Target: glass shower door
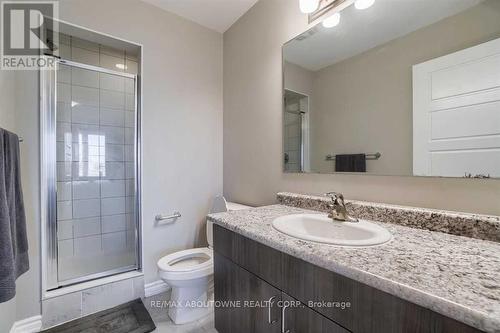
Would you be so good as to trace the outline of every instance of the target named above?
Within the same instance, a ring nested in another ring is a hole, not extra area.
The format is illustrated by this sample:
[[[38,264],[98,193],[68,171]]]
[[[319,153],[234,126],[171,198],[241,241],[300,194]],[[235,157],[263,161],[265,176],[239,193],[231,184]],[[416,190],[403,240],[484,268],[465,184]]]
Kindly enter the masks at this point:
[[[55,77],[55,139],[56,165],[55,170],[56,210],[54,238],[56,253],[51,253],[56,262],[57,286],[61,286],[105,276],[138,268],[138,215],[136,190],[137,186],[137,139],[136,76],[66,61],[59,61]]]
[[[284,111],[284,128],[283,132],[284,152],[284,171],[289,172],[299,172],[304,171],[304,138],[303,134],[304,130],[304,124],[303,120],[304,116],[308,111],[308,96],[289,90],[285,90]]]

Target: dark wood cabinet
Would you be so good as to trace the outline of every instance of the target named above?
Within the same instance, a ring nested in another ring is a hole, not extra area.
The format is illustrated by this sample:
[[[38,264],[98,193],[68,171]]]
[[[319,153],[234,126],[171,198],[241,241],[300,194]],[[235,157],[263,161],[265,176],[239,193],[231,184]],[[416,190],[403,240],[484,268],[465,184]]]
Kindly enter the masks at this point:
[[[299,301],[282,292],[265,281],[219,254],[215,253],[215,272],[214,276],[216,305],[215,310],[215,327],[219,333],[243,332],[262,333],[345,333],[349,332],[331,320],[304,305]]]
[[[239,234],[230,231],[219,226],[215,225],[213,234],[215,251],[224,256],[243,268],[258,276],[262,279],[275,286],[280,286],[282,283],[282,272],[283,254],[278,251],[247,238]]]
[[[216,303],[215,310],[215,324],[216,328],[219,333],[247,332],[264,333],[277,333],[281,332],[280,327],[280,309],[277,307],[281,300],[281,291],[222,256],[215,253],[214,260],[215,270],[214,277],[215,299]]]
[[[281,327],[283,315],[284,332],[295,333],[337,332],[374,333],[477,333],[481,331],[425,308],[379,290],[273,249],[219,226],[214,225],[215,274],[215,301],[228,300],[268,300],[274,296],[275,302],[297,300],[301,302],[301,306],[283,309],[283,302],[275,303],[271,309],[272,325],[268,323],[268,308],[215,308],[215,324],[219,333],[240,332],[282,332]],[[349,303],[348,307],[342,307],[344,303]],[[325,306],[325,302],[335,304]]]
[[[282,302],[281,304],[282,318],[284,325],[282,328],[282,332],[295,333],[348,333],[350,332],[331,320],[304,305],[299,301],[291,297],[284,293],[282,293]]]

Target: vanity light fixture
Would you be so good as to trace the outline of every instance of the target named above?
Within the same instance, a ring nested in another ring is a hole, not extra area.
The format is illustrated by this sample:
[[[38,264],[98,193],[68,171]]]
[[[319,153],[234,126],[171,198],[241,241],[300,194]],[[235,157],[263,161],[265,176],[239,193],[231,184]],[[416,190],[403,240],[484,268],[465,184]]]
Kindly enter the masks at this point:
[[[306,13],[306,14],[314,12],[319,6],[319,0],[299,0],[299,5],[301,12]]]
[[[319,5],[316,6],[316,1],[313,5],[317,8],[312,12],[308,14],[308,22],[312,23],[322,17],[327,17],[333,13],[339,13],[343,10],[353,5],[359,10],[363,10],[373,6],[376,0],[319,0]],[[306,6],[305,2],[309,2],[305,0],[300,0],[301,10],[302,10],[303,5]],[[313,4],[307,4],[307,10],[312,10]]]
[[[366,9],[370,7],[374,4],[375,0],[356,0],[354,6],[355,4],[355,8],[361,10]]]
[[[331,28],[337,26],[340,22],[340,13],[337,12],[323,20],[322,23],[323,27],[327,28]]]

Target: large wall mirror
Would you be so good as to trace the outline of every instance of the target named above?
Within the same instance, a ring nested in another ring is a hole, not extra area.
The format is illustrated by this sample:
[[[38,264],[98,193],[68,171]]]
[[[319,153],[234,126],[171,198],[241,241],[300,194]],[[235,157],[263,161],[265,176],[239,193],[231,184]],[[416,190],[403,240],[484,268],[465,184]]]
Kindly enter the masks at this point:
[[[343,172],[382,175],[401,175],[488,178],[500,178],[500,0],[378,0],[369,8],[360,11],[353,5],[340,11],[340,20],[330,19],[326,24],[320,23],[287,43],[283,47],[284,94],[283,123],[283,163],[285,172],[302,172],[325,173]]]

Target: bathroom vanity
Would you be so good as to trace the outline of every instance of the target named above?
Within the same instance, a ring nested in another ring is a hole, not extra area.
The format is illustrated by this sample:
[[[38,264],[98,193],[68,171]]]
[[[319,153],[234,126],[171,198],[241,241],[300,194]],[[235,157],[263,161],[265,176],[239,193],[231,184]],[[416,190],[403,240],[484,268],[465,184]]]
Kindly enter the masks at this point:
[[[306,200],[301,201],[305,206],[314,207],[316,211],[284,205],[275,205],[236,212],[210,215],[209,219],[214,222],[215,298],[215,324],[218,332],[451,332],[497,332],[500,325],[500,272],[500,245],[496,242],[454,235],[390,223],[377,223],[390,231],[394,238],[386,244],[372,247],[342,247],[297,239],[273,229],[272,221],[279,217],[295,214],[317,214],[328,201],[315,197],[317,206]],[[465,214],[462,219],[473,218],[482,229],[498,227],[498,218]],[[425,221],[442,221],[447,216],[434,210]],[[291,204],[295,198],[291,195],[280,201]],[[410,220],[404,217],[405,209],[398,207],[401,220]],[[408,209],[406,213],[418,214],[418,209]]]

